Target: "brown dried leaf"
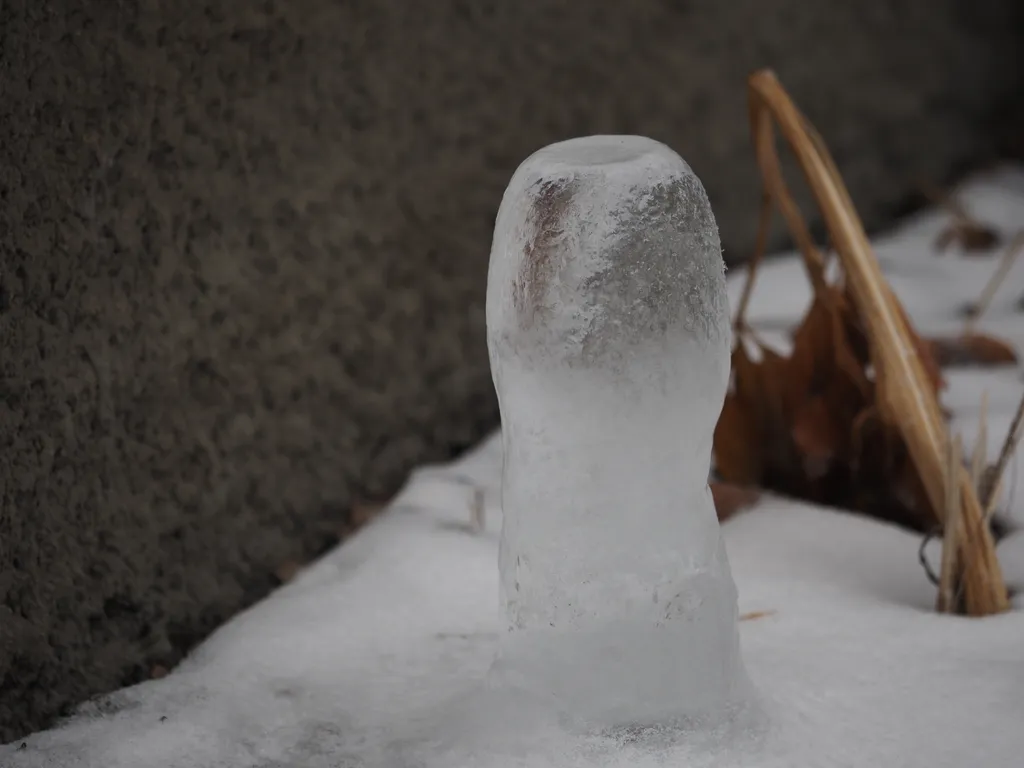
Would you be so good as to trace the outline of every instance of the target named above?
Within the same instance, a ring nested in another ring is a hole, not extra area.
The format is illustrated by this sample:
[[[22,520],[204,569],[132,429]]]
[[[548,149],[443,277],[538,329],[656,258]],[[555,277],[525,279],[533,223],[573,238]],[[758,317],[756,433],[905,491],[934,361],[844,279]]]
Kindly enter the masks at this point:
[[[826,474],[839,449],[840,443],[844,439],[842,433],[843,425],[837,424],[834,413],[822,396],[815,396],[805,401],[796,411],[791,428],[791,436],[803,460],[803,470],[809,479],[816,479]]]
[[[727,481],[737,483],[754,482],[760,478],[761,466],[759,435],[753,420],[745,410],[743,405],[736,395],[731,394],[726,397],[714,434],[714,447],[715,469]]]
[[[731,392],[726,396],[714,435],[714,453],[716,470],[724,480],[742,485],[756,483],[763,473],[766,437],[767,408],[764,397],[764,377],[761,365],[751,359],[742,341],[738,340],[732,354],[733,383]]]
[[[942,231],[936,239],[934,245],[935,250],[940,254],[945,252],[949,246],[955,243],[959,244],[965,254],[982,255],[990,252],[1000,244],[1001,238],[998,232],[992,227],[973,220],[966,221],[955,221]]]
[[[745,412],[738,396],[730,393],[725,399],[715,430],[715,469],[723,477],[731,482],[753,482],[761,473],[760,448],[758,444],[758,436],[752,419]]]
[[[789,360],[763,344],[759,344],[762,359],[757,364],[757,387],[747,397],[758,404],[749,409],[756,412],[761,455],[761,474],[759,480],[768,475],[790,472],[790,467],[798,463],[794,458],[794,450],[790,439],[785,407],[787,397],[793,387]]]
[[[833,286],[823,286],[794,335],[794,344],[785,388],[786,396],[785,412],[791,424],[795,421],[797,412],[814,396],[826,395],[829,405],[842,409],[848,421],[860,410],[861,404],[872,396],[873,389],[864,367],[868,361],[867,347],[852,308],[842,291]]]
[[[882,421],[875,410],[875,384],[867,374],[871,360],[868,339],[846,287],[823,284],[794,334],[792,355],[786,358],[758,341],[760,360],[755,360],[741,342],[734,351],[734,384],[716,435],[715,448],[722,479],[740,486],[757,486],[827,505],[851,508],[921,530],[929,528],[930,506],[921,503],[920,485],[906,481],[914,476],[903,443],[890,425]],[[938,372],[929,347],[921,342],[925,367]],[[868,441],[863,438],[864,416],[875,413]],[[907,325],[909,339],[920,341]],[[740,331],[756,342],[752,331]],[[725,514],[733,513],[724,501]]]
[[[867,401],[873,397],[873,387],[868,377],[866,367],[871,362],[867,341],[857,321],[856,315],[850,303],[845,297],[841,297],[842,302],[833,318],[833,337],[832,341],[836,367],[843,375],[856,394],[858,400]]]
[[[776,614],[776,611],[772,610],[763,610],[761,611],[756,611],[745,613],[739,616],[739,621],[746,621],[755,620],[772,616]]]
[[[818,374],[830,372],[834,358],[832,346],[837,341],[837,334],[845,337],[851,331],[856,319],[848,300],[841,289],[830,285],[824,285],[818,292],[804,317],[793,334],[793,351],[790,358],[800,361],[799,369],[804,370],[808,369],[815,370]],[[849,345],[849,339],[844,339],[845,344]],[[851,354],[856,359],[857,355],[851,350]]]
[[[751,358],[743,342],[739,339],[733,351],[732,357],[733,389],[737,396],[746,403],[760,403],[761,373],[759,364]]]
[[[925,342],[939,365],[946,367],[967,366],[992,366],[1016,364],[1019,360],[1016,351],[1010,344],[997,338],[983,334],[969,333],[954,337],[942,337],[930,338]]]
[[[724,522],[739,512],[752,506],[760,499],[762,492],[759,488],[739,485],[727,482],[716,481],[709,483],[710,488],[715,504],[718,520]]]
[[[830,308],[824,299],[816,297],[793,335],[793,346],[788,363],[784,411],[790,419],[809,394],[817,390],[822,386],[825,376],[824,368],[831,368],[832,321]]]
[[[788,359],[764,344],[758,343],[758,347],[761,354],[760,369],[760,389],[758,396],[762,403],[762,407],[767,416],[769,422],[777,422],[781,420],[784,412],[783,408],[785,395],[791,384]]]

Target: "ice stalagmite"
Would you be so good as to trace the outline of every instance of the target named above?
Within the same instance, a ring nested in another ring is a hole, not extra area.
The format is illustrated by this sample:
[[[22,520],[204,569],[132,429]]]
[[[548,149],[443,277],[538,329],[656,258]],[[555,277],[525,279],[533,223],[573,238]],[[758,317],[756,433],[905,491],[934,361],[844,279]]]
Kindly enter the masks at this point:
[[[504,196],[495,227],[487,287],[488,345],[502,419],[505,456],[502,499],[504,518],[499,557],[501,597],[508,621],[493,675],[544,697],[568,715],[598,725],[625,725],[685,719],[720,711],[747,688],[739,653],[736,594],[707,481],[713,432],[727,388],[731,339],[722,256],[717,228],[705,190],[689,166],[663,143],[634,136],[595,136],[562,142],[537,151],[518,168]]]

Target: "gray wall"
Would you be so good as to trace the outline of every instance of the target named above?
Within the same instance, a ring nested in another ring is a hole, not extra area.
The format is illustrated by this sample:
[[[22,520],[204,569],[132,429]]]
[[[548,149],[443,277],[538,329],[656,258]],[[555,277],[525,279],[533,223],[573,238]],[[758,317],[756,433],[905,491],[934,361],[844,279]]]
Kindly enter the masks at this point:
[[[1016,0],[908,0],[896,2],[534,0],[530,2],[250,0],[80,2],[0,1],[0,543],[0,740],[14,739],[87,696],[144,678],[154,665],[171,666],[215,625],[267,592],[280,561],[310,557],[333,542],[354,498],[390,493],[413,464],[468,446],[496,422],[483,336],[483,292],[490,229],[503,187],[519,160],[544,143],[589,132],[639,132],[666,141],[687,158],[708,186],[730,260],[744,257],[752,244],[758,186],[748,145],[744,78],[755,66],[772,65],[829,141],[870,227],[883,225],[919,177],[937,180],[991,156],[993,121],[1021,98],[1020,28]]]

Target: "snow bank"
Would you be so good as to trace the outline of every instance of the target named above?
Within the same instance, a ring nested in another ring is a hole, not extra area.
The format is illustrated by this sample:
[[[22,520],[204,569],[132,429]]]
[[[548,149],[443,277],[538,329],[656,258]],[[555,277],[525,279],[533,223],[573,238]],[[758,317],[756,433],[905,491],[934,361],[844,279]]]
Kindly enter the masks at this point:
[[[767,716],[725,732],[698,728],[688,735],[648,728],[586,732],[536,716],[531,701],[496,700],[483,684],[504,623],[497,606],[501,443],[493,437],[457,463],[419,470],[383,516],[258,605],[226,624],[167,677],[128,689],[88,705],[61,727],[0,748],[0,765],[16,767],[160,768],[482,766],[842,766],[930,768],[976,764],[999,768],[1024,765],[1024,612],[975,621],[933,614],[934,591],[917,560],[920,538],[876,521],[772,498],[722,527],[742,612],[762,615],[739,623],[743,655]],[[887,274],[923,332],[957,330],[960,308],[977,296],[995,265],[994,257],[935,256],[930,245],[945,223],[940,215],[919,216],[875,243]],[[989,392],[990,451],[1000,443],[1022,389],[1019,370],[951,371],[946,402],[956,410],[955,427],[972,443],[983,389]],[[764,266],[749,317],[781,342],[810,297],[796,259],[786,258]],[[1009,169],[980,178],[966,188],[962,198],[973,212],[1009,232],[1024,222],[1024,171]],[[1007,337],[1024,351],[1024,316],[1015,306],[1024,289],[1024,267],[1017,267],[1000,292],[980,328]],[[1006,538],[998,549],[1011,585],[1024,586],[1024,535]],[[1024,523],[1024,491],[1015,491],[1016,466],[1005,489],[1012,515]],[[469,523],[477,489],[484,496],[485,528],[477,534]],[[741,287],[742,274],[728,286],[734,302]]]

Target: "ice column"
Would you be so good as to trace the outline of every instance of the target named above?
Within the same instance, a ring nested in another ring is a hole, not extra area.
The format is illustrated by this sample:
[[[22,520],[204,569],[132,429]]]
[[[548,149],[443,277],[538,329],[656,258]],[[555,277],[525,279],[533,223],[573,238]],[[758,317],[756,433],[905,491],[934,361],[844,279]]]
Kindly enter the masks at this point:
[[[570,715],[603,725],[661,722],[719,711],[743,693],[747,682],[739,656],[736,594],[707,481],[714,428],[727,390],[731,339],[722,255],[716,223],[702,183],[678,155],[660,142],[633,136],[594,136],[562,142],[537,151],[518,168],[502,199],[494,233],[487,288],[488,346],[504,429],[503,522],[499,558],[501,596],[508,623],[493,675],[545,697]]]

